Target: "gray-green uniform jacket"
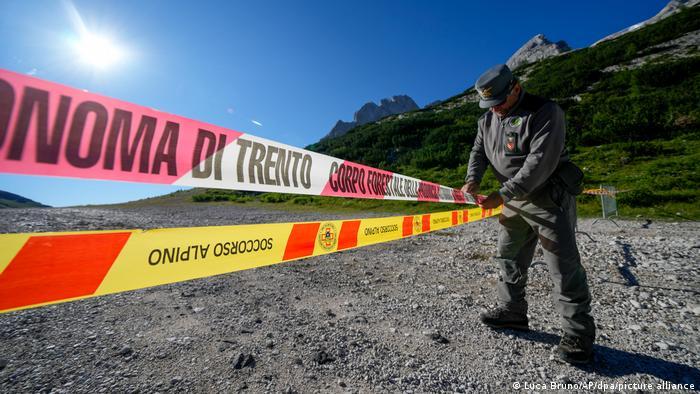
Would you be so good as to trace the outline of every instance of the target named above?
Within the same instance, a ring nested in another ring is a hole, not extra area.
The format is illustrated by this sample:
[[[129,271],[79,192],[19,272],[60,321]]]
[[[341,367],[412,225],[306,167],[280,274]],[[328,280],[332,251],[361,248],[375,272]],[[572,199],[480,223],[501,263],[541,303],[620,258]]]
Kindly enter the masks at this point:
[[[489,111],[478,120],[478,132],[471,153],[466,180],[480,183],[488,164],[492,165],[496,177],[502,186],[499,192],[505,200],[516,199],[525,199],[528,195],[542,187],[560,163],[570,160],[564,145],[565,135],[565,122],[563,110],[554,102],[523,92],[516,107],[503,119]]]

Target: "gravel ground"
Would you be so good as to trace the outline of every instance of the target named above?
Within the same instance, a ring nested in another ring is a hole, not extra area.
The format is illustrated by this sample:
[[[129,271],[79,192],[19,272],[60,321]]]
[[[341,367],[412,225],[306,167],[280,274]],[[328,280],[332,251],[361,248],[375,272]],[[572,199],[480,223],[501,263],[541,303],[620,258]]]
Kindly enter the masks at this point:
[[[210,278],[0,315],[0,392],[238,392],[499,392],[515,390],[545,392],[554,384],[652,384],[655,392],[658,384],[700,384],[700,223],[669,223],[621,220],[619,228],[608,222],[581,221],[580,228],[591,236],[579,234],[579,244],[593,294],[593,311],[598,328],[595,365],[579,368],[557,362],[554,351],[561,334],[550,297],[551,283],[539,249],[531,270],[529,289],[531,332],[494,331],[479,324],[478,313],[494,304],[497,268],[490,258],[495,253],[497,221],[487,220],[394,242]],[[241,206],[200,204],[165,207],[107,209],[85,208],[0,210],[0,232],[23,232],[214,225],[330,219],[333,215],[273,212]],[[335,218],[358,217],[349,213]]]

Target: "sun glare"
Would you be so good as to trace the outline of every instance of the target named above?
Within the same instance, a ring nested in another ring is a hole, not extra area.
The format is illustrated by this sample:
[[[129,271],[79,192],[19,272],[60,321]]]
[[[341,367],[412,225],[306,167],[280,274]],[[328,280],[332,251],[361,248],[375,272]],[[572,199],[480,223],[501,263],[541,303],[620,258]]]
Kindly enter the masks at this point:
[[[86,64],[97,68],[104,69],[114,65],[120,61],[124,55],[123,51],[120,47],[107,37],[97,35],[86,32],[76,43],[75,48],[81,61]]]
[[[88,27],[75,6],[71,0],[64,0],[64,5],[73,29],[73,34],[68,35],[69,44],[72,48],[74,58],[84,65],[95,70],[103,70],[112,68],[125,60],[128,54],[124,47],[115,42],[112,38],[110,34],[105,34],[104,26],[95,25]]]

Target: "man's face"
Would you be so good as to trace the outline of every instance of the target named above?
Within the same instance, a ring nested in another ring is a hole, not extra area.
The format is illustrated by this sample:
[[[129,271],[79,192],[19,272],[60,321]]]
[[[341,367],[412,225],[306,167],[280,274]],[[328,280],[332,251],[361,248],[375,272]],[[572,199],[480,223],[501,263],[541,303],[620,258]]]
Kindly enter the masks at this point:
[[[498,105],[491,107],[490,110],[495,114],[501,117],[506,115],[510,111],[517,101],[521,90],[519,83],[516,83],[511,90],[509,94],[506,98],[505,101]]]

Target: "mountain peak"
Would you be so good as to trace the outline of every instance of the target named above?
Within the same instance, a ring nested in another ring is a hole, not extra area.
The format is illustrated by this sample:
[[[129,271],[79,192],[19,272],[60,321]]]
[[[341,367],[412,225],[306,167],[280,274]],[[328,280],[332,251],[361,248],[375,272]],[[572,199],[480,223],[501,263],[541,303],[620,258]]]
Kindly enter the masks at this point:
[[[339,120],[332,129],[323,139],[338,137],[345,134],[354,127],[373,122],[385,117],[419,109],[419,108],[413,99],[406,95],[396,95],[389,98],[382,98],[379,105],[371,101],[364,104],[359,110],[355,112],[352,123]]]
[[[572,50],[564,40],[553,43],[546,38],[544,34],[537,34],[529,40],[514,53],[508,60],[506,64],[513,70],[522,65],[531,63]]]

